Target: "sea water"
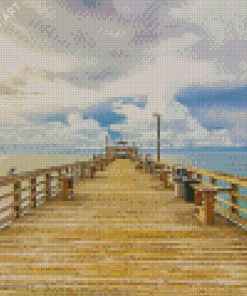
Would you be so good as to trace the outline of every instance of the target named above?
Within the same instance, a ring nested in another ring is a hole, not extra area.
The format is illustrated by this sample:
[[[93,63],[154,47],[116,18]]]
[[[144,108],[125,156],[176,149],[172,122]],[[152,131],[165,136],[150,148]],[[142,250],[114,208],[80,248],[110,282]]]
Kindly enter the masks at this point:
[[[45,169],[49,168],[53,166],[59,166],[63,164],[71,164],[77,161],[84,161],[92,159],[93,154],[2,154],[0,157],[0,176],[4,176],[8,174],[11,168],[15,168],[16,173],[26,172],[28,171],[32,171],[36,169]]]

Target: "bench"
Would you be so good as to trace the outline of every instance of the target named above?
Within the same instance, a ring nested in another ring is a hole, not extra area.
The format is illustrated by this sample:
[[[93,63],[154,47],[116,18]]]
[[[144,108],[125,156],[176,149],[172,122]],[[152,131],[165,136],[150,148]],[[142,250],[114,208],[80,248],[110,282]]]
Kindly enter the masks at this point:
[[[225,188],[220,187],[212,184],[208,184],[202,183],[200,184],[193,184],[191,185],[192,187],[195,191],[195,198],[196,214],[198,214],[198,218],[203,222],[204,222],[208,225],[214,225],[215,209],[214,209],[216,197],[218,192],[226,191]]]

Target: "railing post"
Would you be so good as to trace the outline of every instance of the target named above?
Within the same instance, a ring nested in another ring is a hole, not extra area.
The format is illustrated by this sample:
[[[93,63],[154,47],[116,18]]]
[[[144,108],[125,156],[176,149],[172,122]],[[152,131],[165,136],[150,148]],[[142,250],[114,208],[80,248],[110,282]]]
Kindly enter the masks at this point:
[[[187,176],[188,180],[192,180],[193,178],[193,171],[189,170],[187,172]]]
[[[161,176],[160,181],[161,179],[162,185],[165,187],[163,188],[168,188],[168,172],[166,171],[162,171],[164,172],[161,172],[160,178]]]
[[[59,189],[58,192],[61,192],[62,188],[61,187],[61,182],[60,182],[62,175],[62,169],[59,169],[57,170],[58,174],[58,178],[57,176]]]
[[[77,167],[78,166],[74,165],[72,167],[72,174],[73,182],[77,182]]]
[[[76,169],[75,168],[76,174],[76,180],[74,181],[78,182],[79,180],[79,166],[77,163],[75,167]]]
[[[239,186],[235,184],[231,184],[230,201],[231,204],[230,209],[230,217],[232,213],[233,214],[239,215],[239,210],[234,207],[239,205],[239,198],[238,200],[237,196],[239,192]]]
[[[20,217],[21,213],[21,181],[16,181],[14,185],[14,195],[15,211],[14,209],[15,213],[15,217],[18,218]]]
[[[215,178],[210,177],[209,180],[210,178],[210,183],[213,185],[217,185],[217,179]]]
[[[68,200],[68,186],[69,188],[68,184],[69,186],[68,182],[69,178],[67,177],[63,177],[65,178],[61,179],[63,185],[62,186],[62,200],[64,201]]]
[[[201,185],[202,181],[202,174],[197,174],[197,179],[200,183]]]
[[[195,206],[201,206],[202,204],[203,199],[202,192],[197,190],[198,189],[194,189],[195,195]]]
[[[51,178],[50,173],[47,173],[46,176],[46,201],[50,200],[51,198]]]
[[[79,179],[83,180],[84,176],[84,171],[85,167],[82,163],[81,165],[81,178]]]
[[[31,179],[31,204],[32,202],[31,206],[32,208],[36,208],[37,204],[37,196],[36,185],[37,187],[36,182],[36,177],[35,177]]]
[[[72,200],[74,192],[73,191],[74,187],[74,183],[73,178],[69,178],[71,179],[68,179],[68,191],[70,192],[68,192]]]
[[[172,182],[171,186],[174,187],[174,184],[176,172],[176,168],[174,167],[172,167]]]
[[[205,192],[205,209],[206,221],[207,225],[213,225],[214,223],[215,214],[214,207],[215,201],[215,197],[217,193],[218,192],[211,191],[207,191],[209,192]]]
[[[93,163],[90,167],[90,178],[93,179],[94,175],[94,167]]]
[[[144,162],[144,171],[147,172],[148,164],[148,155],[145,155],[145,158],[143,164]]]

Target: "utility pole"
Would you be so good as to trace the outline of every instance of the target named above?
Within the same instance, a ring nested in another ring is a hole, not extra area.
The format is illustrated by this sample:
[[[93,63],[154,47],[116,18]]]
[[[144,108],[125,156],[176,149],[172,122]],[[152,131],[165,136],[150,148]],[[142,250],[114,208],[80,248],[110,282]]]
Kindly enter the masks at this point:
[[[157,117],[157,161],[160,162],[160,127],[161,119],[161,115],[157,113],[154,113],[154,117]]]

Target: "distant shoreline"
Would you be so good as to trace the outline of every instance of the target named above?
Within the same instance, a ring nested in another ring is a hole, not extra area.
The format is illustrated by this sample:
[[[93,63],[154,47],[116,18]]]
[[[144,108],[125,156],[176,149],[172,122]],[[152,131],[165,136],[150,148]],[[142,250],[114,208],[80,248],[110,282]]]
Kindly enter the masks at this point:
[[[36,150],[29,150],[27,154],[27,149],[16,150],[18,149],[7,149],[2,147],[2,150],[0,150],[0,155],[56,155],[84,155],[103,154],[105,153],[105,149],[68,149],[62,149],[54,153],[49,153],[43,149],[42,151]],[[190,153],[203,153],[208,152],[206,153],[217,152],[236,152],[234,153],[247,152],[247,147],[192,147],[190,148],[165,149],[161,149],[161,154],[168,154],[179,153],[183,154]],[[156,148],[139,148],[140,154],[156,154],[157,152]]]

